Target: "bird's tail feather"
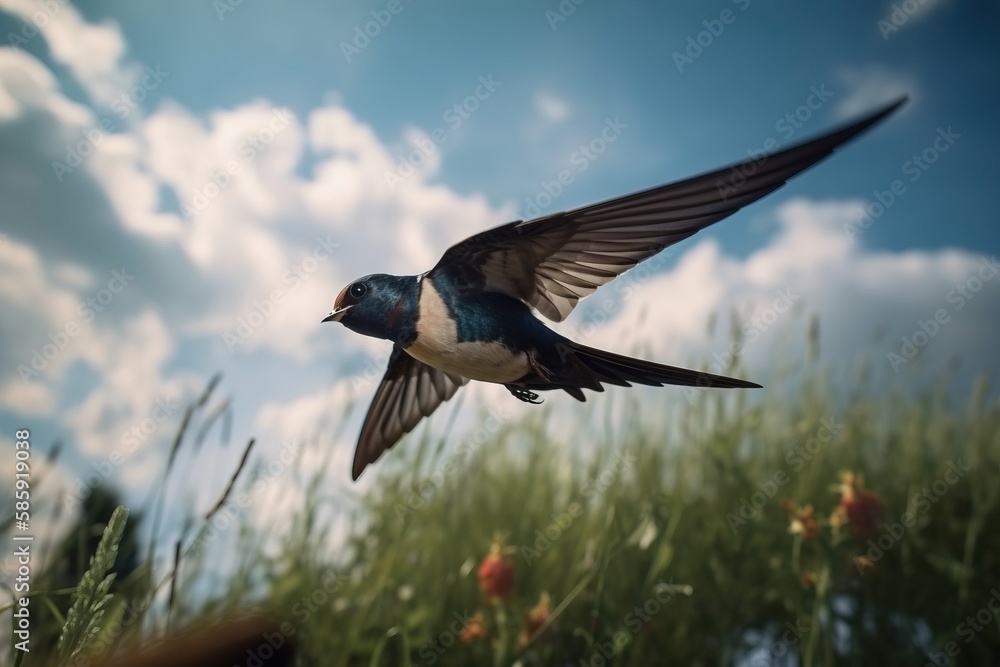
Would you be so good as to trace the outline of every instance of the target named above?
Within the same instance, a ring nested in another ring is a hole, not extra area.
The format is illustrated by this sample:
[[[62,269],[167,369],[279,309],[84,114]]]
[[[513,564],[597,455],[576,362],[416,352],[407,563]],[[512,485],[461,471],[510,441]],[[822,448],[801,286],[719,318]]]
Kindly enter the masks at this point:
[[[567,340],[557,344],[563,348],[562,353],[573,360],[572,365],[591,378],[594,384],[584,387],[602,391],[601,383],[625,386],[640,384],[654,386],[673,385],[722,388],[760,388],[761,385],[748,381],[646,361],[584,346],[572,341]],[[582,392],[566,390],[581,401]]]

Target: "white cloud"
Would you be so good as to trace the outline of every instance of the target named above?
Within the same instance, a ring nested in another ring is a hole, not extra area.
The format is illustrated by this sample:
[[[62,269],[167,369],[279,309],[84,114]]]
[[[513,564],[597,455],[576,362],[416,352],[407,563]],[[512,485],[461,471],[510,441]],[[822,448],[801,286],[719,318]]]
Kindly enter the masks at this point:
[[[121,330],[113,333],[103,332],[98,336],[96,358],[91,363],[101,374],[101,384],[65,415],[64,421],[77,435],[76,446],[83,452],[92,456],[106,457],[123,446],[123,436],[128,427],[146,418],[158,399],[168,400],[177,405],[173,419],[156,424],[167,431],[179,421],[181,403],[192,396],[201,383],[194,375],[178,375],[164,379],[163,366],[173,357],[175,342],[164,323],[154,311],[148,311],[126,322]],[[159,432],[159,438],[169,437],[167,432]]]
[[[785,203],[776,212],[780,230],[770,242],[744,259],[723,255],[713,239],[702,240],[687,250],[676,267],[625,292],[624,299],[605,287],[594,296],[595,305],[612,298],[611,322],[603,327],[584,326],[598,318],[584,313],[579,325],[569,321],[568,334],[586,332],[585,344],[621,351],[643,317],[641,340],[649,340],[657,361],[679,366],[693,359],[714,359],[713,372],[725,372],[722,360],[730,349],[729,326],[716,327],[722,333],[706,340],[704,326],[713,313],[736,313],[736,325],[748,335],[741,347],[742,356],[752,371],[749,379],[766,380],[770,364],[780,358],[803,358],[804,334],[790,347],[783,336],[803,323],[802,313],[817,315],[821,323],[824,357],[842,366],[867,358],[879,373],[889,377],[896,375],[888,354],[900,352],[903,337],[910,337],[942,308],[950,319],[915,358],[897,366],[901,371],[921,363],[941,363],[951,350],[994,350],[989,342],[1000,325],[1000,318],[988,306],[1000,296],[1000,278],[984,281],[980,294],[960,305],[952,290],[975,276],[986,258],[970,252],[949,249],[900,253],[875,252],[849,242],[844,229],[858,218],[863,202],[834,200],[818,202],[800,198]],[[873,346],[873,336],[882,327],[887,333]],[[999,358],[977,361],[988,365],[1000,362]]]
[[[62,96],[58,89],[58,84],[54,74],[33,56],[24,51],[5,47],[0,49],[0,122],[14,120],[31,108],[46,108],[66,125],[83,125],[93,120],[93,113],[86,107]]]
[[[547,120],[551,122],[556,122],[564,120],[570,115],[570,108],[568,103],[547,91],[541,91],[535,95],[534,102],[536,110]]]
[[[920,90],[915,80],[909,75],[892,71],[880,65],[860,68],[844,67],[835,72],[836,77],[848,91],[835,109],[837,116],[841,118],[852,118],[907,95],[911,98],[907,107],[912,107],[919,98]]]
[[[311,438],[329,426],[332,417],[345,410],[345,406],[355,405],[372,394],[380,378],[380,374],[373,375],[358,375],[353,381],[349,379],[336,383],[329,388],[315,393],[303,395],[289,402],[268,402],[259,409],[255,421],[255,426],[258,431],[276,438],[287,438],[300,439]],[[374,356],[372,360],[381,370],[388,360],[388,349],[383,354]]]
[[[951,4],[953,0],[917,0],[913,2],[901,2],[897,0],[886,4],[884,19],[899,29],[911,20],[919,20],[941,7]]]
[[[0,299],[5,315],[0,321],[3,344],[0,354],[5,360],[4,397],[22,406],[31,397],[42,400],[34,405],[33,413],[37,413],[41,405],[52,406],[51,398],[47,396],[45,378],[59,377],[74,360],[92,355],[89,345],[94,328],[79,312],[80,303],[74,291],[53,283],[48,274],[43,260],[36,250],[27,244],[12,239],[0,245]],[[15,389],[18,384],[23,386],[30,383],[37,385],[20,393]]]
[[[329,388],[303,394],[290,400],[268,402],[258,410],[254,428],[265,440],[304,443],[305,461],[324,461],[322,469],[317,463],[302,466],[305,471],[326,470],[330,479],[348,484],[358,433],[372,398],[382,379],[392,347],[385,345],[368,355],[361,370],[350,377],[338,379]],[[457,442],[482,425],[484,408],[498,410],[503,420],[524,418],[539,408],[518,401],[502,386],[472,382],[448,402],[441,405],[431,419],[422,421],[415,430],[418,434],[423,428],[438,436],[444,435],[447,423],[449,437]],[[349,483],[351,493],[362,493],[372,486],[378,474],[371,469],[356,482]],[[377,467],[385,466],[386,460],[398,454],[384,454]],[[404,437],[407,441],[413,439],[413,435]],[[565,428],[561,428],[561,435],[565,435]],[[446,458],[452,452],[444,452]]]
[[[124,63],[126,44],[118,25],[111,21],[96,25],[88,23],[68,1],[58,0],[47,3],[40,3],[33,0],[0,0],[0,9],[19,17],[25,24],[37,28],[48,44],[52,58],[69,69],[94,102],[108,107],[114,98],[128,93],[135,81],[140,69]]]
[[[250,321],[249,336],[235,344],[237,356],[266,352],[294,364],[309,361],[336,343],[347,350],[376,350],[376,341],[332,336],[318,323],[342,285],[358,275],[375,271],[420,272],[436,262],[440,240],[505,221],[481,196],[462,196],[429,181],[434,168],[415,174],[394,194],[386,184],[385,173],[395,167],[389,151],[370,128],[334,100],[308,114],[306,123],[264,99],[198,115],[169,102],[150,114],[136,113],[128,125],[99,130],[98,113],[67,98],[50,69],[26,53],[4,47],[0,49],[0,136],[8,147],[0,198],[12,204],[16,224],[0,248],[0,306],[7,315],[0,324],[0,397],[4,410],[34,418],[51,417],[68,429],[77,451],[100,460],[121,449],[124,432],[147,419],[157,399],[182,400],[203,384],[206,371],[185,372],[181,348],[215,352],[210,362],[217,368],[231,361],[222,338]],[[120,33],[114,26],[83,26],[76,10],[66,4],[42,32],[57,62],[68,66],[98,105],[132,79]],[[148,438],[122,469],[121,480],[133,489],[147,480],[176,424],[175,418]],[[122,267],[136,278],[95,316],[84,317],[81,307],[104,287],[110,270]],[[69,172],[55,175],[48,168],[84,140],[87,151]],[[187,218],[162,206],[164,189],[197,212]],[[97,378],[71,388],[69,370],[80,363]],[[44,368],[22,380],[16,367],[32,368],[33,351],[41,352]],[[86,53],[65,42],[68,28],[78,28]],[[21,16],[33,9],[26,3],[8,0],[0,6]],[[307,155],[317,160],[306,175],[300,166]],[[66,224],[66,235],[51,235],[52,224]]]
[[[13,411],[26,417],[36,417],[50,415],[56,407],[54,394],[49,387],[40,383],[25,383],[11,376],[0,388],[0,404]]]

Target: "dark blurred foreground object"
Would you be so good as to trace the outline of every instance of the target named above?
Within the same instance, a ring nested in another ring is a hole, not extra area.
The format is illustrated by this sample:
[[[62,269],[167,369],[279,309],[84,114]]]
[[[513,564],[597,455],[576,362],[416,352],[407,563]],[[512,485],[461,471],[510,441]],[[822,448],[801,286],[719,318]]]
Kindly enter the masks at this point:
[[[231,667],[235,665],[246,665],[250,667],[281,667],[293,665],[294,643],[281,629],[281,624],[271,619],[254,617],[223,622],[213,625],[193,627],[177,632],[166,638],[156,640],[142,647],[137,647],[102,663],[103,667],[171,667],[182,666],[205,667]]]

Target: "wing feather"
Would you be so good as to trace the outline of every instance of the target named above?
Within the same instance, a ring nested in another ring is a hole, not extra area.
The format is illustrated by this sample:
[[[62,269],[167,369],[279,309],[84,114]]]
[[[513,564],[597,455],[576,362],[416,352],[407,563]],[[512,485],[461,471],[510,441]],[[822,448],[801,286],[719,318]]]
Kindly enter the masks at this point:
[[[432,271],[452,279],[460,289],[496,291],[520,299],[553,321],[563,321],[581,299],[649,257],[723,219],[781,187],[786,181],[833,153],[835,149],[892,113],[905,102],[906,97],[851,125],[786,150],[681,181],[588,206],[527,221],[516,221],[470,237],[450,248]]]
[[[430,415],[442,403],[450,399],[468,380],[431,367],[410,356],[398,345],[394,345],[387,369],[364,420],[355,453],[352,471],[352,478],[356,481],[365,468],[379,458],[384,451],[393,447],[402,436],[409,432],[425,417]]]

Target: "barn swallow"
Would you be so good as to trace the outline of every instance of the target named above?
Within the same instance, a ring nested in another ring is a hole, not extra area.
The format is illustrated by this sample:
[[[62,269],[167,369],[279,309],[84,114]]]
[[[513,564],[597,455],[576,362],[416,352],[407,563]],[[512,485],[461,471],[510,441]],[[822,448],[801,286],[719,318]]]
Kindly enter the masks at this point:
[[[449,248],[431,271],[409,276],[374,274],[357,279],[342,289],[324,322],[338,322],[360,334],[393,341],[388,367],[362,425],[351,474],[355,481],[365,468],[470,380],[502,384],[521,401],[539,403],[537,391],[562,389],[578,400],[585,401],[584,389],[603,392],[603,385],[676,385],[725,388],[758,388],[756,383],[637,359],[583,346],[549,329],[534,313],[556,322],[563,321],[581,299],[643,261],[774,191],[794,176],[828,156],[841,145],[886,117],[907,101],[905,97],[853,124],[780,152],[759,155],[730,167],[588,206],[525,221],[515,221],[475,235]]]

